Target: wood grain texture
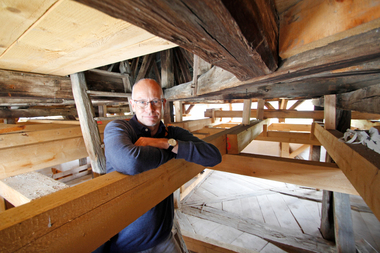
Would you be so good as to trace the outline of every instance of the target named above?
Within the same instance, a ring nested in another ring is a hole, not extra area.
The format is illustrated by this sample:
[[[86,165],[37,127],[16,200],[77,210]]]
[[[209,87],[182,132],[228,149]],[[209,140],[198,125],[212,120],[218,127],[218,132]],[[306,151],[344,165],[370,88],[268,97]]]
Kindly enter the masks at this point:
[[[180,1],[133,1],[129,2],[115,1],[94,1],[80,0],[78,1],[117,18],[123,19],[156,35],[177,44],[201,57],[210,63],[227,69],[243,80],[253,77],[270,73],[277,68],[277,55],[276,51],[278,28],[273,1],[266,1],[262,0],[233,2],[218,0],[184,2]]]
[[[104,152],[101,146],[101,142],[100,133],[97,124],[94,119],[94,110],[90,99],[87,93],[87,88],[84,73],[77,73],[70,76],[72,83],[72,88],[77,110],[81,128],[83,137],[86,147],[88,153],[90,158],[93,171],[99,174],[106,174],[106,165]]]

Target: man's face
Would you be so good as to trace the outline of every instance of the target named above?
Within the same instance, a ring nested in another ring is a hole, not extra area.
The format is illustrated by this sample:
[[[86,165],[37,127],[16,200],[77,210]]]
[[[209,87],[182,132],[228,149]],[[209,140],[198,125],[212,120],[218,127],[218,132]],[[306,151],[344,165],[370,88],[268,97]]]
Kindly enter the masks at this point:
[[[146,80],[134,87],[133,95],[131,103],[132,108],[136,115],[139,122],[147,127],[152,127],[156,126],[160,122],[162,115],[162,110],[165,104],[165,100],[162,99],[162,93],[161,89],[154,81],[150,80]],[[156,101],[160,101],[163,100],[160,106],[155,106],[153,102],[147,104],[145,108],[142,108],[141,101],[147,102]]]

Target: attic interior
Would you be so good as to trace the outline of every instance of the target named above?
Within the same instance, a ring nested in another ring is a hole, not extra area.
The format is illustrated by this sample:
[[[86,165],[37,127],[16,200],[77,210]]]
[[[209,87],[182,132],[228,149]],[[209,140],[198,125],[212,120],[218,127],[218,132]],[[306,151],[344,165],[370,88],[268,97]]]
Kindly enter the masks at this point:
[[[91,252],[174,191],[177,202],[176,216],[189,252],[380,252],[379,238],[380,200],[380,154],[366,145],[346,143],[340,140],[347,128],[361,130],[380,129],[380,0],[255,0],[137,1],[39,0],[31,1],[1,1],[0,56],[0,192],[0,251]],[[116,173],[106,174],[102,140],[105,125],[113,119],[127,119],[132,116],[128,104],[133,83],[145,77],[156,79],[162,86],[167,103],[163,119],[165,123],[182,127],[218,147],[223,156],[222,163],[212,168],[207,168],[181,160],[173,160],[156,169],[132,177]],[[313,109],[299,109],[306,104],[312,105]],[[196,110],[201,111],[201,117],[194,117]],[[259,202],[265,197],[268,202]],[[294,225],[285,222],[291,219]]]

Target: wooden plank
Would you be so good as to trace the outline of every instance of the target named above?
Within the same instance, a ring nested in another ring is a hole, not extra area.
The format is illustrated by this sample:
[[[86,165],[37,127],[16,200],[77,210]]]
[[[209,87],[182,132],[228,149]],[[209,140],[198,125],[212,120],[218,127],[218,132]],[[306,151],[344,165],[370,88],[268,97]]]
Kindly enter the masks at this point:
[[[115,172],[104,175],[75,186],[62,190],[13,209],[0,213],[0,242],[1,251],[15,251],[19,250],[32,251],[38,251],[42,246],[52,252],[78,251],[82,252],[94,250],[133,221],[165,198],[181,185],[204,169],[203,167],[192,163],[188,163],[183,160],[172,160],[158,168],[132,177]],[[105,212],[114,214],[111,216],[104,217]],[[148,190],[152,194],[145,194]],[[64,240],[61,234],[65,234]]]
[[[0,97],[35,97],[50,98],[73,99],[71,88],[71,83],[69,77],[64,77],[49,75],[44,75],[29,73],[25,73],[7,70],[0,70]]]
[[[249,154],[232,155],[228,154],[223,156],[222,164],[221,163],[212,169],[243,175],[278,181],[311,187],[321,189],[326,189],[349,194],[358,195],[358,193],[344,175],[335,164],[324,163],[318,162],[293,159]]]
[[[191,120],[179,122],[173,122],[167,125],[182,127],[180,128],[182,128],[186,129],[191,132],[195,132],[195,131],[203,129],[204,127],[212,124],[211,122],[211,118],[207,118],[205,119],[195,120]]]
[[[55,180],[40,173],[36,172],[28,172],[30,173],[21,174],[13,177],[5,178],[0,180],[0,195],[4,198],[14,206],[16,207],[30,202],[31,201],[36,199],[69,187],[65,184],[61,182]]]
[[[183,118],[182,115],[183,117],[183,111],[182,102],[180,101],[174,101],[173,104],[174,102],[175,116],[174,114],[175,118],[175,122],[182,122]]]
[[[325,126],[324,124],[325,129],[336,129],[336,95],[325,95],[324,98],[325,103],[324,104],[324,112]]]
[[[164,88],[170,88],[174,86],[174,81],[173,62],[173,50],[172,51],[171,49],[160,52],[161,60],[161,87]]]
[[[39,108],[39,109],[30,108],[28,109],[10,109],[0,110],[0,118],[14,118],[29,117],[50,116],[61,116],[76,115],[76,111],[75,108],[47,108],[43,109]]]
[[[101,140],[99,131],[98,126],[94,119],[93,107],[89,98],[86,92],[87,91],[87,87],[84,74],[82,73],[77,73],[71,75],[73,95],[74,96],[82,133],[85,145],[90,158],[93,172],[100,174],[106,174],[106,164],[104,152],[101,146]]]
[[[310,132],[311,130],[311,125],[307,124],[296,124],[278,123],[272,123],[268,126],[268,130],[271,131],[297,131]]]
[[[182,233],[187,246],[189,250],[196,252],[219,253],[225,253],[240,252],[247,253],[249,252],[254,253],[255,251],[250,250],[229,244],[219,241],[212,239],[208,237],[201,236],[197,234],[185,231],[182,232]]]
[[[356,252],[355,241],[351,213],[350,202],[349,195],[341,193],[334,192],[333,195],[334,224],[335,230],[335,237],[337,252],[341,252],[354,253]]]
[[[263,131],[263,125],[267,123],[266,119],[262,121],[255,120],[257,121],[252,121],[251,120],[250,125],[244,126],[245,125],[241,126],[234,127],[232,131],[227,134],[227,153],[230,154],[238,154],[253,140]]]
[[[311,134],[307,133],[292,132],[274,131],[266,131],[266,136],[262,135],[262,134],[256,137],[255,140],[270,141],[282,142],[293,143],[306,144],[319,146],[322,144],[316,139],[310,139]]]
[[[289,157],[290,147],[288,142],[280,142],[280,153],[281,157]]]
[[[294,158],[300,154],[308,149],[309,149],[310,145],[303,144],[303,145],[294,151],[289,154],[289,158]]]
[[[334,252],[334,248],[319,238],[305,234],[300,232],[260,223],[254,220],[240,217],[236,215],[205,206],[204,206],[201,213],[200,208],[192,207],[183,207],[182,212],[186,214],[201,218],[238,229],[241,231],[260,237],[274,244],[292,251],[301,249],[306,251],[315,252]]]
[[[380,203],[379,199],[380,185],[380,176],[378,172],[380,167],[378,156],[378,154],[371,150],[363,146],[357,145],[351,145],[340,142],[336,136],[333,133],[323,129],[320,125],[316,124],[315,127],[314,133],[316,137],[325,148],[342,171],[355,188],[360,195],[371,209],[378,219],[380,219]]]
[[[113,18],[96,10],[72,1],[56,1],[55,7],[44,11],[39,20],[22,32],[23,34],[12,47],[5,52],[0,59],[0,68],[18,70],[29,72],[62,75],[62,76],[137,57],[177,46],[169,41],[159,38],[144,30],[119,19]],[[16,1],[8,2],[8,7],[13,8]],[[15,28],[7,26],[11,29]]]
[[[299,111],[293,110],[295,111],[285,110],[271,110],[267,109],[269,110],[264,110],[264,118],[311,118],[316,119],[323,118],[323,111]],[[242,111],[224,111],[216,110],[215,113],[216,117],[241,117],[242,113]],[[251,115],[255,115],[257,114],[257,110],[256,109],[252,109],[251,111]],[[205,113],[205,117],[210,117],[210,114],[207,110]]]
[[[322,0],[312,1],[314,0],[301,1],[283,14],[280,30],[280,56],[284,59],[297,54],[313,49],[317,47],[321,47],[338,40],[365,32],[372,29],[379,27],[380,9],[378,5],[379,1],[375,0],[369,0],[359,1],[355,0],[351,2],[336,2],[332,4]]]
[[[125,3],[118,1],[96,1],[78,0],[78,1],[112,16],[129,22],[146,30],[151,33],[177,44],[201,57],[210,63],[228,69],[241,79],[247,79],[254,76],[258,76],[269,73],[277,68],[277,55],[276,51],[278,27],[273,2],[258,0],[253,3],[249,1],[242,1],[233,4],[227,1],[195,1],[185,4],[180,1],[168,1],[162,0],[148,3],[136,2]],[[135,9],[139,9],[141,11],[136,14]],[[194,38],[201,38],[194,43]]]
[[[181,193],[181,201],[185,202],[187,200],[191,193],[195,191],[212,173],[212,171],[208,169],[207,168],[204,172],[197,176],[199,177]]]

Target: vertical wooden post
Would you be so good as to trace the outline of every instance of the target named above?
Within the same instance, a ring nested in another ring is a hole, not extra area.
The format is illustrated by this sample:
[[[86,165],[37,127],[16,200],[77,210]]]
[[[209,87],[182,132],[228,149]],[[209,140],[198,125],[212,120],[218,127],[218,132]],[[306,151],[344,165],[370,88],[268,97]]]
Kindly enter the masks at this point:
[[[259,120],[263,120],[264,118],[264,110],[265,100],[263,99],[258,99],[257,104],[258,102],[257,109],[257,113],[256,118]]]
[[[106,169],[105,157],[101,146],[101,141],[99,131],[97,124],[94,119],[94,110],[90,99],[87,93],[87,87],[84,74],[82,73],[71,74],[70,76],[72,84],[72,89],[78,115],[83,136],[87,151],[89,155],[91,162],[93,172],[100,174],[106,174]]]
[[[6,205],[5,200],[1,195],[0,197],[0,213],[6,210]]]
[[[325,125],[325,129],[329,130],[334,129],[336,129],[336,95],[325,95],[324,98],[324,111]]]
[[[198,56],[194,54],[193,73],[193,83],[192,87],[194,91],[193,94],[195,96],[197,96],[198,86],[198,82],[199,70],[200,60],[199,56]]]
[[[98,111],[99,117],[106,117],[107,111],[107,106],[105,105],[99,105],[98,107]]]
[[[281,157],[283,157],[288,158],[290,154],[290,148],[289,143],[285,142],[281,142],[280,145],[281,153]]]
[[[174,86],[174,81],[173,62],[173,52],[170,48],[169,50],[162,51],[160,54],[161,58],[161,84],[162,88],[170,88]]]
[[[280,106],[279,106],[280,108],[278,109],[285,110],[286,110],[288,101],[287,99],[281,99]],[[285,122],[285,118],[279,118],[279,123],[281,123]]]
[[[242,121],[243,125],[248,125],[250,124],[251,110],[251,99],[244,99],[243,113],[242,117]]]
[[[173,106],[173,102],[171,101],[167,101],[164,109],[164,124],[167,125],[173,122],[174,120]]]
[[[182,122],[183,113],[182,108],[183,110],[182,103],[181,101],[174,101],[175,113],[175,122]]]

